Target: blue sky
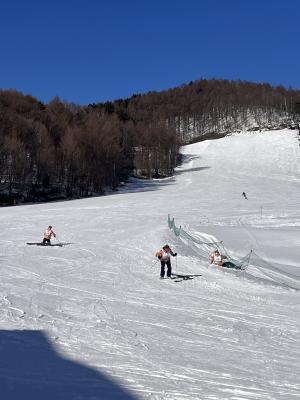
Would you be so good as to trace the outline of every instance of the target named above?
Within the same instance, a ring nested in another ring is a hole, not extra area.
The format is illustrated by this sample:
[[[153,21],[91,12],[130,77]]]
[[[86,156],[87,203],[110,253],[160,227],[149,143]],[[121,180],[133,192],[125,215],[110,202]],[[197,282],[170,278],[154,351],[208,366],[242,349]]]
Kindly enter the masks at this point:
[[[135,93],[143,93],[153,90],[159,91],[198,79],[207,78],[237,79],[268,83],[300,89],[300,45],[300,2],[296,0],[150,0],[68,0],[12,0],[8,1],[2,0],[0,4],[0,88],[17,90],[46,102],[57,96],[66,101],[84,104],[128,97]]]

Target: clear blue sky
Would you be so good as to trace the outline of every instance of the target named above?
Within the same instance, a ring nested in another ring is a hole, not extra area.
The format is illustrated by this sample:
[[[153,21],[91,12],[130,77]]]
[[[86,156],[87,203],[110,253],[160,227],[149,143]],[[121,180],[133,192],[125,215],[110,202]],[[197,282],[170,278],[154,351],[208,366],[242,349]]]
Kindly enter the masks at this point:
[[[0,89],[12,88],[27,94],[31,94],[46,103],[56,96],[66,101],[85,104],[128,97],[135,93],[143,93],[153,90],[159,91],[201,78],[237,79],[268,83],[300,89],[300,1],[295,0],[94,0],[0,0]]]

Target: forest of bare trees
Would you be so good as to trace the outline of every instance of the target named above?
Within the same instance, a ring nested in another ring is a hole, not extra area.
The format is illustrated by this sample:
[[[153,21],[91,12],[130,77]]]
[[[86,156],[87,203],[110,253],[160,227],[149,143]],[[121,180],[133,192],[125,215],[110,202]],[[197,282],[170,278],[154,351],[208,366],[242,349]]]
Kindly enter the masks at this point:
[[[11,204],[19,202],[81,197],[104,193],[107,188],[116,189],[120,183],[127,180],[133,173],[150,178],[155,174],[162,176],[172,174],[178,151],[178,142],[176,132],[159,123],[145,126],[142,122],[137,123],[116,113],[108,113],[96,108],[79,106],[63,103],[58,98],[45,105],[34,98],[14,91],[0,91],[0,204]]]
[[[45,105],[33,97],[12,90],[0,91],[0,205],[23,201],[41,201],[53,199],[81,197],[104,193],[107,188],[115,189],[131,175],[148,178],[172,175],[177,162],[178,152],[180,144],[212,137],[222,136],[235,130],[277,128],[287,126],[293,122],[299,122],[300,91],[241,81],[211,80],[199,80],[176,88],[161,92],[152,92],[142,95],[136,94],[129,98],[83,106],[66,103],[57,98]]]
[[[151,92],[146,95],[134,96],[128,100],[128,106],[121,104],[128,115],[136,121],[153,121],[160,120],[165,122],[166,126],[174,128],[182,143],[189,143],[193,140],[224,135],[237,130],[265,129],[287,127],[294,121],[299,121],[300,92],[292,89],[286,89],[282,86],[273,87],[269,84],[258,84],[244,81],[208,80],[203,79],[176,88],[161,92]],[[114,102],[115,109],[119,112],[120,102]]]

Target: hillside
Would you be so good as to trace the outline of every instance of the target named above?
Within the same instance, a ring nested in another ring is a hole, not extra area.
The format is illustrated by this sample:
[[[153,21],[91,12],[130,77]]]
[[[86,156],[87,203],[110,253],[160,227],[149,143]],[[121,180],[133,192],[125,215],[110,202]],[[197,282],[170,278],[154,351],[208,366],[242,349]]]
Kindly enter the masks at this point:
[[[31,96],[12,90],[0,90],[0,205],[80,198],[103,194],[111,189],[115,190],[131,176],[149,179],[154,178],[172,176],[178,161],[178,153],[180,145],[210,139],[223,137],[234,132],[274,130],[290,127],[296,128],[300,121],[300,91],[280,86],[274,87],[269,84],[259,84],[245,81],[211,80],[200,79],[178,87],[159,92],[151,92],[144,94],[134,94],[129,98],[82,106],[64,102],[57,98],[45,104]]]
[[[291,88],[287,89],[282,86],[275,87],[267,83],[258,83],[238,80],[234,81],[218,79],[199,79],[180,86],[159,92],[152,91],[145,94],[135,94],[127,99],[121,99],[110,102],[88,105],[91,109],[112,115],[118,115],[119,118],[154,125],[159,121],[166,125],[168,129],[173,128],[183,143],[187,144],[200,140],[220,137],[235,131],[270,130],[296,126],[300,121],[300,91]]]
[[[11,400],[30,399],[114,399],[189,400],[202,399],[227,400],[282,400],[298,398],[300,391],[300,350],[299,345],[300,323],[299,290],[275,280],[251,262],[246,271],[219,270],[209,265],[208,258],[173,234],[167,227],[168,213],[190,233],[223,240],[230,253],[239,258],[252,249],[264,260],[282,271],[283,277],[287,271],[299,282],[300,217],[299,213],[300,195],[299,189],[300,173],[298,131],[282,130],[229,136],[220,139],[192,144],[182,148],[183,164],[177,168],[174,177],[148,181],[131,180],[120,192],[99,197],[47,204],[25,205],[0,209],[1,230],[0,235],[0,382],[3,398]],[[181,273],[202,275],[191,280],[177,282],[159,279],[159,265],[154,256],[155,251],[167,242],[179,256],[172,258],[173,270]],[[68,244],[63,247],[26,246],[26,242],[40,241],[43,229],[52,224],[59,240]],[[241,197],[244,190],[249,200]]]

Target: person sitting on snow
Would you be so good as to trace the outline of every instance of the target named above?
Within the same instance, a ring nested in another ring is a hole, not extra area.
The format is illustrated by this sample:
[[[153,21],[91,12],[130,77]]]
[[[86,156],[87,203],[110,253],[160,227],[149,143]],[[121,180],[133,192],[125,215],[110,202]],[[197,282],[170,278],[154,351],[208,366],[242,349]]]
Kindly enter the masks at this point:
[[[210,257],[210,261],[212,265],[213,264],[219,267],[221,267],[223,266],[225,261],[224,260],[228,257],[220,254],[219,250],[215,250]]]
[[[53,230],[51,225],[49,225],[49,227],[45,230],[43,239],[43,243],[44,245],[48,244],[46,245],[51,245],[51,238],[52,236],[56,237],[56,235],[54,231]]]
[[[165,245],[165,246],[155,254],[161,262],[161,267],[160,278],[163,279],[165,275],[165,264],[167,267],[167,277],[171,278],[171,264],[170,257],[171,255],[175,257],[178,256],[176,255],[178,254],[173,252],[168,244]]]

